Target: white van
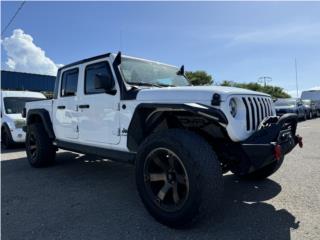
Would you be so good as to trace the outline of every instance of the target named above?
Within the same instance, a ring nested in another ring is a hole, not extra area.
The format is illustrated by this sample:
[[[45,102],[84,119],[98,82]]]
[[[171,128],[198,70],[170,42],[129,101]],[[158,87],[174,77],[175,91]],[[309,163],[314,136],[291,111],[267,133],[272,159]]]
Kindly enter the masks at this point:
[[[315,105],[317,112],[317,116],[320,117],[320,87],[316,87],[309,90],[303,91],[301,95],[301,99],[304,100],[311,100]]]
[[[21,143],[25,141],[25,132],[21,129],[25,124],[25,120],[21,114],[26,102],[38,100],[42,100],[46,98],[43,94],[38,92],[22,91],[1,91],[1,144],[3,148],[9,148],[16,143]]]

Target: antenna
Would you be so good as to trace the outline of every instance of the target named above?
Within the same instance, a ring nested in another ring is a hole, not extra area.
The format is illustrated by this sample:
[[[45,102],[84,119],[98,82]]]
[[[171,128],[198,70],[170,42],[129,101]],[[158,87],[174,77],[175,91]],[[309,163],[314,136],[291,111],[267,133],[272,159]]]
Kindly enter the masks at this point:
[[[296,89],[297,99],[299,97],[298,82],[298,76],[297,65],[297,61],[295,57],[295,71],[296,85]]]
[[[120,51],[124,50],[122,48],[122,29],[120,29],[119,36],[119,40],[120,44],[119,42],[120,46]]]
[[[266,87],[268,82],[271,82],[272,81],[272,77],[266,76],[262,76],[258,78],[258,82],[261,83],[265,84],[264,85],[264,87]]]

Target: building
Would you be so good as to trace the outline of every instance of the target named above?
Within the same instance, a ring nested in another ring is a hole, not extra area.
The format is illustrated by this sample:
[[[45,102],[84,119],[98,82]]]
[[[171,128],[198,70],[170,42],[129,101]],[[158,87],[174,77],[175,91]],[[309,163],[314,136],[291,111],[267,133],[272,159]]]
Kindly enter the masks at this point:
[[[54,89],[54,86],[56,77],[52,76],[37,74],[26,73],[10,71],[1,70],[1,89],[6,90],[25,90],[41,92],[48,93],[50,96]]]

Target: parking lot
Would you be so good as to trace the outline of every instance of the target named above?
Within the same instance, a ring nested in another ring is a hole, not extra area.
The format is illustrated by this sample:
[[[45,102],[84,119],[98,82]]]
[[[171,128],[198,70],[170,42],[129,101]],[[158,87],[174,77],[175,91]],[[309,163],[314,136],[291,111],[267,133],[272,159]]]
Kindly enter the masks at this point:
[[[190,229],[176,230],[165,227],[157,222],[147,213],[140,200],[135,187],[134,166],[122,164],[68,152],[59,152],[57,156],[57,164],[49,168],[37,169],[31,168],[27,162],[23,148],[19,148],[2,152],[1,172],[2,228],[2,239],[108,239],[253,239],[319,239],[320,231],[320,162],[320,118],[299,123],[298,132],[304,138],[304,148],[299,150],[298,146],[289,154],[280,170],[269,179],[261,182],[252,182],[240,180],[230,174],[224,175],[225,189],[225,195],[221,210],[214,217]]]

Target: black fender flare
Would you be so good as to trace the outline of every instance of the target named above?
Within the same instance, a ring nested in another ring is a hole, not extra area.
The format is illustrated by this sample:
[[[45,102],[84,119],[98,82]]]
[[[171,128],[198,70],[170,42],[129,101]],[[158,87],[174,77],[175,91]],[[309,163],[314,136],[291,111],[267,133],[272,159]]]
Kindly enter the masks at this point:
[[[219,109],[213,107],[198,103],[151,103],[140,103],[136,108],[133,115],[127,131],[127,145],[128,149],[132,150],[136,150],[138,146],[139,139],[143,138],[144,134],[145,127],[145,123],[149,120],[154,113],[159,112],[181,111],[188,112],[205,117],[215,122],[225,128],[228,123],[228,121],[224,113]]]
[[[55,136],[52,123],[49,112],[45,109],[32,109],[28,111],[27,115],[27,119],[26,123],[27,127],[34,122],[34,117],[40,117],[42,123],[50,139],[55,139]]]

